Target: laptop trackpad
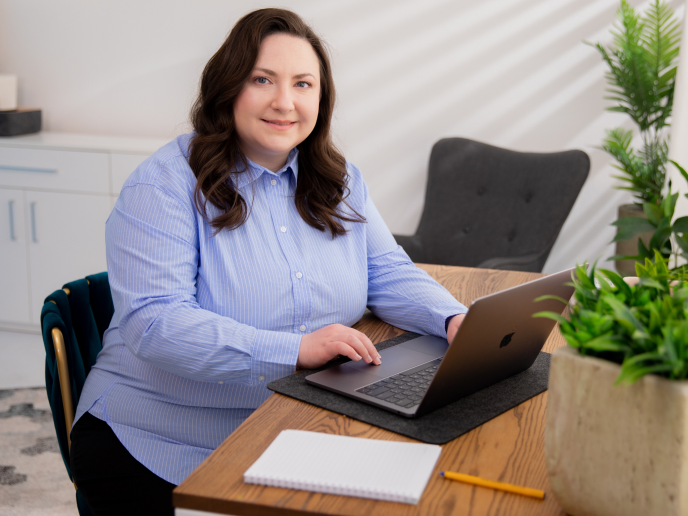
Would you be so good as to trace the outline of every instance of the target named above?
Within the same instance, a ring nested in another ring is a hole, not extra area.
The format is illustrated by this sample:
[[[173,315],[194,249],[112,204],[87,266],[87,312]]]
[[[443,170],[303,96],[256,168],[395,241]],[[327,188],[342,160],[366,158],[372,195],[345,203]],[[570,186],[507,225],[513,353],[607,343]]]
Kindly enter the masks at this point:
[[[425,363],[433,359],[425,353],[419,353],[410,349],[394,349],[403,346],[399,345],[380,352],[382,364],[378,366],[367,364],[362,360],[356,362],[352,361],[328,370],[329,371],[339,370],[341,374],[351,373],[355,371],[362,371],[383,378],[390,376]]]
[[[422,336],[400,344],[397,346],[414,350],[431,356],[436,358],[443,357],[447,351],[449,346],[447,340],[445,339],[433,336]]]

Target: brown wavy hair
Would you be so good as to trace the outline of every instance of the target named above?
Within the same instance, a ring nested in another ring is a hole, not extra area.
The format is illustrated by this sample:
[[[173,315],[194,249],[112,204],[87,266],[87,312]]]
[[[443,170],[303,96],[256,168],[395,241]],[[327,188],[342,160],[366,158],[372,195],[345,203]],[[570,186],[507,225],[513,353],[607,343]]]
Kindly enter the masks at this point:
[[[366,222],[364,218],[344,201],[348,195],[346,161],[331,140],[330,130],[335,101],[335,90],[328,55],[322,42],[309,26],[295,13],[284,9],[268,8],[251,12],[238,21],[221,47],[208,62],[201,77],[200,91],[191,113],[191,122],[196,133],[191,142],[189,164],[197,179],[194,195],[196,208],[216,231],[235,229],[245,223],[249,215],[246,201],[234,187],[232,176],[244,173],[248,168],[246,158],[240,150],[233,112],[234,101],[242,90],[257,60],[261,43],[267,36],[278,33],[288,34],[304,39],[310,43],[319,60],[321,96],[316,124],[310,135],[298,147],[298,177],[295,195],[295,205],[300,215],[307,224],[321,231],[329,230],[333,237],[347,233],[341,221]],[[208,200],[223,212],[209,222],[206,207]],[[354,215],[348,217],[339,210],[342,203],[349,207]]]

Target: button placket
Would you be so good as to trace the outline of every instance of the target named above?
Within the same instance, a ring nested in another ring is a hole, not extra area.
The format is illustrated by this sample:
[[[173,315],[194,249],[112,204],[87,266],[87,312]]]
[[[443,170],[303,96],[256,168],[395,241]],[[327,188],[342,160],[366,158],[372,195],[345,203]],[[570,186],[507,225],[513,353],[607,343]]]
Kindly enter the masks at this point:
[[[269,201],[269,207],[277,232],[279,244],[283,252],[289,268],[298,281],[294,283],[293,295],[294,309],[293,331],[303,335],[307,330],[308,319],[311,312],[311,305],[310,292],[307,281],[304,277],[303,268],[297,244],[294,240],[298,234],[298,225],[295,229],[290,226],[294,221],[289,217],[296,217],[292,198],[290,194],[291,188],[286,193],[275,183],[281,183],[282,180],[287,180],[289,185],[294,182],[282,175],[279,179],[270,178],[270,186],[266,184],[266,191]]]

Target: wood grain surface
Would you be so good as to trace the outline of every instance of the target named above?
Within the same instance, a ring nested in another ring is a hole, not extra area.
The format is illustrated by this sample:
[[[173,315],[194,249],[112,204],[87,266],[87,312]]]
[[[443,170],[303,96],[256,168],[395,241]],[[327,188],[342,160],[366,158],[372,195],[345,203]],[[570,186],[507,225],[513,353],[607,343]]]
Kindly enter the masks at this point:
[[[552,494],[547,479],[544,456],[544,428],[547,395],[546,391],[443,446],[443,452],[418,506],[246,484],[242,475],[283,429],[298,429],[376,439],[412,442],[414,440],[275,393],[258,409],[173,492],[173,500],[175,507],[238,515],[294,515],[298,514],[357,515],[559,515],[563,514]],[[478,297],[538,278],[541,274],[418,264],[467,306]],[[443,479],[438,473],[444,470],[455,471],[494,480],[545,490],[546,496],[544,501]],[[368,312],[355,327],[369,336],[375,344],[405,332],[381,321]],[[549,352],[566,344],[556,328],[543,349]]]

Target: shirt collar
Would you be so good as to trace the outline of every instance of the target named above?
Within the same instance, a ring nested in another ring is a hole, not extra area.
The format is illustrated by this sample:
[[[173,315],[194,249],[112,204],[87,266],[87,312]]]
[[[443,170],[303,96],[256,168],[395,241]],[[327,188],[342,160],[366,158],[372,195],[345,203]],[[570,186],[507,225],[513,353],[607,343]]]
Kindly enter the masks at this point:
[[[294,148],[290,152],[288,156],[287,161],[283,167],[275,173],[255,163],[247,158],[247,161],[249,166],[248,170],[233,176],[233,179],[236,184],[237,189],[241,189],[248,184],[258,179],[261,175],[266,174],[274,176],[278,176],[284,172],[289,172],[290,169],[296,181],[298,173],[298,149]],[[243,171],[243,166],[239,169]]]
[[[286,163],[278,172],[274,173],[255,163],[247,158],[249,169],[245,172],[233,175],[233,179],[238,189],[243,187],[259,178],[264,173],[276,176],[291,169],[295,182],[298,174],[298,148],[293,148],[289,154]],[[190,152],[190,144],[192,139],[195,135],[195,132],[179,136],[180,145],[183,154],[188,162]],[[243,164],[239,162],[239,172],[244,170]]]

